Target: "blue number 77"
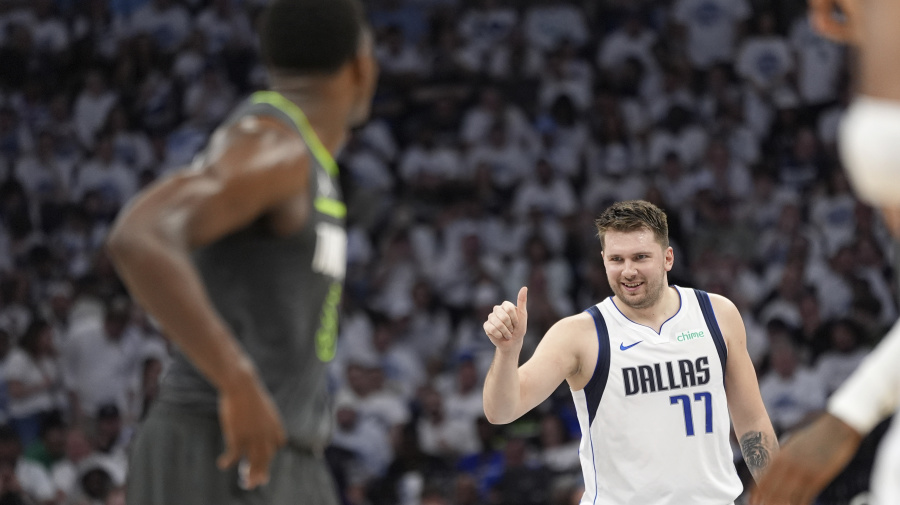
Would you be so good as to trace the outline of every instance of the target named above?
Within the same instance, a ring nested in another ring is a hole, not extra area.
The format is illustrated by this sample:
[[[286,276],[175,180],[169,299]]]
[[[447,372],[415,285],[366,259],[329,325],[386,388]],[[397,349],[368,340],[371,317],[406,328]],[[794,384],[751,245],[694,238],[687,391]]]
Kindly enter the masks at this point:
[[[670,397],[670,404],[674,405],[681,401],[683,407],[686,431],[686,436],[694,436],[694,426],[689,395],[675,395]],[[705,405],[706,423],[706,433],[712,433],[713,429],[712,404],[711,392],[699,392],[694,394],[694,401],[703,401]]]

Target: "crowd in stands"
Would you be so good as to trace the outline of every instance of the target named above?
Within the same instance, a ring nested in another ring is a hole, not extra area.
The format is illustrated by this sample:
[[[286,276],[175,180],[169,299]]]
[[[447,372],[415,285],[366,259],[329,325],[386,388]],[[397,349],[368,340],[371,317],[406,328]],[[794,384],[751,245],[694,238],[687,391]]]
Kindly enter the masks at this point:
[[[494,351],[481,326],[493,306],[529,286],[529,323],[524,358],[554,322],[611,296],[592,219],[614,200],[646,199],[667,210],[676,263],[669,281],[726,295],[740,307],[765,404],[780,436],[810,420],[898,316],[892,266],[896,252],[876,213],[853,197],[835,151],[838,124],[852,90],[847,50],[814,34],[805,16],[805,2],[754,0],[365,0],[382,72],[372,120],[356,132],[338,159],[349,204],[349,260],[338,353],[329,370],[335,405],[334,439],[327,453],[347,505],[577,504],[581,485],[577,422],[565,385],[534,412],[509,426],[492,426],[483,417],[480,388]],[[253,26],[266,0],[5,0],[0,3],[0,461],[0,504],[122,505],[129,442],[154,399],[171,349],[141,308],[129,300],[102,247],[105,235],[118,210],[137,190],[193,160],[214,128],[242,98],[267,85]],[[867,466],[854,465],[843,486],[826,492],[820,503],[847,503],[852,494],[866,489]]]

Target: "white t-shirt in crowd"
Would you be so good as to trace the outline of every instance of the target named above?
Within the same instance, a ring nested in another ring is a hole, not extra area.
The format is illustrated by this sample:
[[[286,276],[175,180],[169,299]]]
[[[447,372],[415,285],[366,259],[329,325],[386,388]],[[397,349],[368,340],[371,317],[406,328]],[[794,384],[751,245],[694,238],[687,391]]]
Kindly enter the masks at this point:
[[[844,50],[837,44],[821,36],[813,30],[806,16],[801,16],[792,26],[790,34],[790,42],[797,56],[797,86],[800,96],[804,102],[811,104],[817,104],[833,100],[837,95],[837,87],[844,59]]]
[[[787,75],[793,71],[794,67],[793,57],[788,42],[783,37],[772,35],[766,36],[750,37],[742,44],[737,57],[737,73],[742,77],[749,80],[757,86],[764,89],[770,89],[782,84]]]
[[[569,40],[578,47],[588,41],[589,34],[584,13],[577,7],[573,5],[561,4],[563,5],[546,5],[531,7],[526,11],[524,23],[525,39],[538,48],[546,51],[554,49],[564,40]]]
[[[60,375],[57,363],[53,359],[48,357],[37,361],[23,349],[15,348],[10,352],[4,371],[4,377],[6,381],[17,381],[27,388],[43,385],[48,381],[53,384],[59,384]],[[49,411],[60,406],[58,402],[58,388],[42,389],[23,398],[9,397],[9,412],[11,417],[20,418],[43,412]]]
[[[153,2],[149,2],[133,14],[131,18],[132,28],[136,33],[145,33],[151,36],[155,42],[163,51],[171,53],[177,50],[190,34],[192,27],[192,22],[189,12],[183,7],[176,4],[162,11],[158,10]]]
[[[798,366],[791,378],[784,378],[773,371],[766,374],[760,381],[760,392],[767,411],[773,423],[784,428],[789,428],[800,421],[808,414],[824,408],[826,399],[824,386],[813,372],[805,368]]]
[[[737,24],[750,16],[750,6],[746,0],[678,0],[674,5],[672,15],[677,22],[686,26],[688,31],[688,43],[687,50],[689,59],[694,66],[705,68],[718,61],[729,60],[733,55]]]

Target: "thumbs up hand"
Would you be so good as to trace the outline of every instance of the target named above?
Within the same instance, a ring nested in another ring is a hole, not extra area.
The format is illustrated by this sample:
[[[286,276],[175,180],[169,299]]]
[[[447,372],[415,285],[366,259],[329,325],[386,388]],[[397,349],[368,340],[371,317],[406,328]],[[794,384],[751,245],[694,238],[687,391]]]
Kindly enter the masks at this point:
[[[521,348],[527,325],[527,287],[522,287],[519,292],[516,306],[511,301],[505,301],[500,305],[494,307],[483,327],[487,335],[497,348],[503,351],[511,351],[518,352]]]

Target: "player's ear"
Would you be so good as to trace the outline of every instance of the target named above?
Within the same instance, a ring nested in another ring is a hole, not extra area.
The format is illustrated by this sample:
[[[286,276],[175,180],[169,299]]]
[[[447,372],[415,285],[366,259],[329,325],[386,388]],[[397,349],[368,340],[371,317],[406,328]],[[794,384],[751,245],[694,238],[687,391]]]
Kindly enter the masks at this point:
[[[352,62],[355,83],[358,88],[368,91],[374,90],[375,84],[377,81],[379,71],[377,61],[374,54],[374,38],[371,30],[367,27],[362,29],[360,36],[360,41],[356,55]]]

